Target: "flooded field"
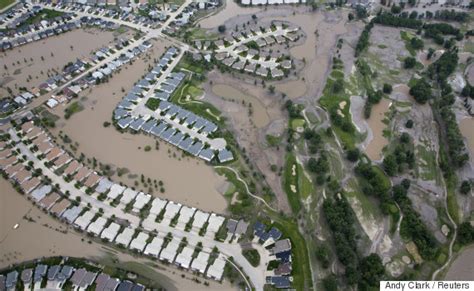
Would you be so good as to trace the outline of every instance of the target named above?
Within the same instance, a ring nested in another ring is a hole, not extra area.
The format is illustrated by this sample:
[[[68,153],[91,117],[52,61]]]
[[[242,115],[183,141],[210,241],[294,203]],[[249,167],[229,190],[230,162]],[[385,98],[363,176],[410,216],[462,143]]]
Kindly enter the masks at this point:
[[[113,76],[107,84],[102,84],[84,92],[79,97],[85,109],[75,114],[68,120],[61,119],[53,131],[54,135],[59,135],[60,131],[69,136],[73,143],[79,144],[76,156],[83,152],[87,158],[95,158],[101,163],[128,169],[129,173],[134,175],[113,176],[112,179],[133,186],[140,178],[141,173],[148,178],[164,181],[165,193],[152,193],[158,196],[169,199],[208,211],[223,213],[228,205],[218,189],[222,188],[224,179],[213,172],[212,168],[202,161],[188,157],[182,157],[183,152],[164,142],[142,134],[121,133],[112,126],[104,127],[104,122],[111,122],[112,113],[117,104],[138,79],[148,71],[149,64],[164,51],[165,42],[155,42],[149,57],[139,59]],[[59,116],[64,117],[64,107],[58,107],[52,112]],[[145,146],[150,146],[150,151],[144,151]],[[159,145],[159,150],[156,150],[156,140]]]
[[[289,82],[275,84],[275,86],[276,90],[286,95],[291,99],[297,98],[302,96],[307,92],[307,88],[305,82],[301,80],[295,80],[291,81],[287,81]]]
[[[444,280],[464,280],[462,281],[474,280],[474,247],[471,246],[460,253],[456,260],[452,264],[445,277]]]
[[[55,256],[66,256],[81,257],[108,264],[112,263],[117,266],[140,274],[157,281],[168,290],[236,290],[228,282],[218,283],[214,281],[208,281],[211,286],[204,286],[193,281],[194,276],[188,272],[181,271],[175,268],[159,264],[147,259],[130,255],[126,253],[120,252],[108,245],[104,245],[90,241],[85,235],[81,235],[65,225],[60,223],[36,207],[23,196],[16,192],[7,180],[1,178],[0,183],[0,240],[0,269],[10,265],[42,257]],[[16,224],[20,226],[16,229],[12,228]],[[199,278],[202,282],[204,278]]]
[[[246,14],[255,13],[262,10],[261,8],[253,7],[247,7],[245,8],[238,5],[235,1],[231,0],[225,0],[225,6],[223,9],[212,15],[199,21],[198,24],[203,28],[207,29],[216,27],[224,23],[228,19],[242,14]]]
[[[467,145],[470,152],[471,161],[474,157],[474,129],[473,131],[474,125],[474,118],[472,117],[466,117],[461,121],[459,125],[461,132],[467,141]]]
[[[22,46],[16,48],[0,54],[0,65],[2,69],[2,74],[0,78],[0,83],[3,88],[9,87],[15,95],[20,87],[25,87],[29,89],[37,86],[48,78],[48,74],[52,75],[56,72],[60,72],[67,63],[74,61],[78,58],[90,57],[90,54],[95,50],[107,44],[111,43],[114,39],[114,33],[109,31],[105,31],[90,28],[86,29],[79,29]]]
[[[255,125],[260,128],[266,126],[269,122],[269,116],[262,102],[255,97],[251,95],[246,94],[235,88],[231,86],[223,84],[217,84],[212,87],[212,92],[228,101],[233,101],[241,103],[251,104],[252,108],[252,113],[250,118],[254,121]]]
[[[389,109],[391,101],[386,99],[382,99],[379,103],[373,106],[371,116],[367,121],[368,124],[372,132],[372,139],[367,146],[366,151],[368,157],[372,160],[380,160],[382,157],[382,151],[383,147],[387,145],[388,141],[383,135],[383,131],[386,126],[383,122],[386,113]]]

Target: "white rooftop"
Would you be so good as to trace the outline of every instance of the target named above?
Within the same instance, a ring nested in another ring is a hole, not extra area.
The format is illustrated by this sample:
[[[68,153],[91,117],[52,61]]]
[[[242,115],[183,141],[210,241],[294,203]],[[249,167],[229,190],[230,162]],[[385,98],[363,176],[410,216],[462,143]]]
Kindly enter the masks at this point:
[[[126,228],[116,237],[115,242],[115,243],[125,245],[123,246],[128,247],[134,233],[134,230],[131,228]]]
[[[175,262],[175,263],[183,268],[188,269],[192,260],[192,256],[194,252],[194,249],[188,246],[187,246],[185,247],[184,247],[181,253],[177,255]]]
[[[117,225],[119,224],[113,222],[105,229],[103,231],[101,235],[101,238],[106,239],[111,242],[114,241],[115,237],[117,236],[118,232],[120,229],[120,225]]]
[[[151,199],[151,195],[141,192],[136,196],[134,205],[133,206],[135,212],[139,212]]]
[[[126,188],[120,201],[122,204],[126,205],[130,203],[138,194],[138,192],[130,188]]]
[[[212,278],[219,281],[223,278],[222,277],[223,273],[226,262],[224,258],[222,256],[218,256],[212,265],[210,265],[207,271],[207,277]]]
[[[115,199],[121,194],[122,194],[126,187],[122,186],[118,184],[114,184],[110,189],[109,193],[108,193],[107,197],[113,200],[114,199]]]
[[[76,219],[74,223],[76,226],[83,230],[85,230],[90,223],[94,216],[95,216],[95,212],[94,212],[91,210],[88,211],[84,213],[84,214]]]
[[[208,219],[210,215],[209,213],[203,212],[201,210],[197,210],[194,216],[194,219],[192,227],[197,233],[202,228]]]
[[[165,260],[171,263],[172,262],[174,261],[174,258],[179,247],[180,241],[176,239],[172,239],[165,248],[161,251],[160,258],[161,260]]]
[[[164,217],[171,219],[174,218],[179,211],[182,205],[181,204],[170,201],[167,205],[166,208],[166,210],[164,214]]]
[[[150,214],[154,214],[156,215],[160,214],[160,213],[165,206],[166,206],[167,202],[166,200],[158,199],[160,198],[156,198],[152,201],[152,205],[150,209]]]
[[[184,230],[186,225],[190,220],[193,216],[196,211],[196,209],[185,206],[183,206],[180,211],[180,215],[178,219],[178,222],[176,228],[183,230]]]
[[[87,229],[88,232],[92,233],[97,236],[100,234],[108,220],[102,217],[100,217],[95,220],[95,221],[91,223]]]
[[[216,233],[218,233],[217,232],[225,220],[225,218],[221,216],[216,215],[213,212],[209,218],[208,223],[207,232]]]
[[[131,242],[130,247],[132,249],[137,250],[141,252],[143,252],[144,249],[146,245],[147,239],[148,241],[149,236],[147,233],[141,232],[140,232],[136,238]]]
[[[191,266],[192,270],[197,271],[201,273],[204,273],[208,264],[209,256],[210,256],[209,253],[208,253],[201,251],[198,255],[193,261]]]
[[[145,249],[144,254],[146,255],[150,255],[158,258],[159,254],[163,244],[163,238],[159,237],[155,237],[152,241],[153,242],[149,243]]]

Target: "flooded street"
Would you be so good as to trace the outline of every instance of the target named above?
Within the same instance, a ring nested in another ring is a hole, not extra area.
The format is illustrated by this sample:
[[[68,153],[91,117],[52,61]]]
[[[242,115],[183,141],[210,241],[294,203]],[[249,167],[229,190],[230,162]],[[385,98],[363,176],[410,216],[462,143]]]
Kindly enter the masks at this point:
[[[386,99],[382,99],[379,103],[373,106],[371,116],[367,121],[372,133],[373,138],[372,139],[367,146],[366,151],[369,158],[374,161],[382,159],[382,149],[388,144],[388,140],[383,136],[383,131],[387,125],[383,121],[385,118],[385,113],[388,112],[391,102],[390,100]]]
[[[231,86],[223,84],[217,84],[212,87],[212,92],[218,96],[220,96],[227,101],[231,101],[244,104],[251,104],[252,112],[250,117],[254,122],[256,126],[260,128],[266,126],[269,122],[269,116],[262,102],[255,97],[244,93],[237,89]]]
[[[80,94],[79,98],[84,106],[84,110],[75,114],[66,122],[62,117],[53,132],[57,137],[61,131],[69,137],[73,143],[79,143],[76,157],[83,153],[88,158],[95,158],[101,163],[128,169],[131,175],[113,176],[112,180],[134,186],[135,181],[139,181],[141,174],[152,179],[160,180],[164,182],[165,193],[158,193],[155,188],[154,195],[208,211],[222,213],[226,210],[227,203],[221,192],[225,182],[223,178],[214,173],[213,169],[202,161],[192,157],[183,157],[183,152],[165,142],[142,134],[121,133],[112,125],[108,127],[103,126],[104,122],[111,122],[112,112],[122,98],[139,78],[148,71],[148,66],[153,60],[149,58],[142,58],[129,65],[113,76],[107,84],[102,84]],[[164,42],[160,43],[156,42],[152,54],[152,58],[160,55],[164,50]],[[60,106],[53,111],[56,115],[63,117],[65,107]],[[150,146],[151,150],[147,152],[144,150],[145,146]],[[157,140],[159,144],[159,150],[155,150]],[[68,144],[66,149],[70,149]]]
[[[4,88],[9,87],[15,95],[20,87],[25,87],[29,89],[37,86],[48,79],[48,74],[53,75],[57,72],[60,72],[67,63],[83,58],[90,57],[93,51],[111,43],[114,39],[114,33],[110,31],[105,31],[89,28],[84,30],[80,29],[75,30],[26,45],[17,47],[11,50],[1,53],[0,62],[2,73],[0,83]]]

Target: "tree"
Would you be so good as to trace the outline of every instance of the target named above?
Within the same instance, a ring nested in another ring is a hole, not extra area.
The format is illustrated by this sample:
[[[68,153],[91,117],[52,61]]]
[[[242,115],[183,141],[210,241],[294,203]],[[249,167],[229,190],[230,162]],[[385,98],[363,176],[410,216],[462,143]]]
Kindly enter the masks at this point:
[[[418,50],[419,50],[423,49],[424,45],[424,42],[420,39],[416,37],[413,37],[410,41],[410,43],[413,49]]]
[[[413,120],[410,119],[406,121],[408,122],[405,123],[405,127],[410,129],[411,128],[413,127]]]
[[[414,68],[416,64],[416,59],[413,57],[408,57],[404,59],[404,68],[409,69]]]
[[[391,155],[387,155],[383,160],[383,167],[388,176],[393,176],[396,174],[398,166],[394,155],[389,154]]]
[[[468,180],[464,180],[461,184],[460,189],[460,193],[466,195],[470,192],[471,192],[471,184]]]
[[[383,93],[388,94],[390,94],[392,91],[393,90],[392,85],[388,84],[389,83],[384,83],[383,86]]]
[[[399,6],[394,4],[391,8],[391,12],[394,14],[399,14],[401,11],[403,9]]]
[[[354,18],[354,14],[350,13],[348,15],[348,20],[350,21],[354,20],[355,16]]]
[[[322,245],[316,248],[316,252],[315,253],[316,257],[320,262],[323,268],[327,269],[329,267],[330,263],[330,251],[328,247],[324,244],[322,244]]]
[[[359,149],[355,148],[347,151],[347,155],[346,155],[348,160],[352,162],[354,162],[358,161],[359,157],[360,157],[360,153]]]
[[[220,33],[224,33],[226,30],[226,26],[224,25],[220,25],[218,26],[218,30]]]
[[[457,238],[458,242],[462,245],[466,245],[472,243],[474,240],[474,227],[472,226],[470,222],[466,221],[459,225]]]
[[[403,132],[400,137],[400,141],[405,144],[407,144],[410,140],[410,135],[408,133],[404,132]]]
[[[410,90],[409,92],[415,99],[418,103],[423,104],[427,102],[432,97],[430,84],[423,78],[416,82],[416,83]]]
[[[371,289],[365,287],[377,287],[380,281],[383,277],[385,273],[385,269],[380,258],[377,254],[373,253],[368,256],[360,260],[359,266],[359,270],[361,277],[359,284],[359,290],[366,290]]]
[[[270,85],[268,88],[270,93],[273,94],[275,93],[275,86],[274,85]]]
[[[331,275],[333,274],[329,275],[325,278],[323,280],[323,285],[325,290],[328,291],[336,291],[338,290],[337,281],[335,275]]]

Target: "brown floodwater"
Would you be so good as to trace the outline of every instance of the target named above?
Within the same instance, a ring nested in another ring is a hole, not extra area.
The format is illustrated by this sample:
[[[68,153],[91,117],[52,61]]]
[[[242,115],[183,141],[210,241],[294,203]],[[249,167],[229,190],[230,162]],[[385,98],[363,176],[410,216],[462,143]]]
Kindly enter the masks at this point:
[[[244,102],[247,104],[251,103],[253,111],[251,118],[254,122],[256,126],[260,128],[265,126],[270,122],[270,118],[266,109],[264,105],[260,100],[253,96],[249,94],[244,93],[238,89],[228,85],[224,84],[217,84],[212,86],[212,91],[214,94],[223,98],[226,100],[230,100],[235,101],[239,103]]]
[[[388,141],[383,135],[383,131],[386,126],[383,122],[386,113],[389,109],[391,101],[387,99],[382,99],[378,104],[374,105],[372,109],[371,116],[367,121],[372,133],[373,138],[372,139],[367,146],[366,151],[368,157],[372,160],[380,160],[382,157],[382,151],[383,147],[387,145]]]
[[[104,127],[102,123],[111,121],[113,111],[124,95],[122,88],[126,93],[140,77],[148,71],[148,66],[153,60],[147,57],[138,59],[114,75],[108,83],[97,86],[80,94],[79,99],[88,98],[80,103],[84,103],[84,110],[71,116],[68,121],[61,118],[53,132],[56,136],[61,131],[69,136],[74,143],[78,141],[79,147],[76,156],[83,152],[88,159],[94,157],[101,163],[114,165],[121,168],[125,168],[139,177],[130,177],[126,175],[119,177],[115,175],[112,179],[130,186],[134,186],[135,181],[140,179],[141,174],[152,179],[160,180],[164,182],[165,193],[160,193],[155,189],[153,194],[157,196],[209,211],[224,213],[228,203],[218,189],[225,182],[224,178],[215,174],[212,168],[196,158],[182,157],[182,151],[160,140],[141,134],[121,133],[112,126]],[[164,51],[165,42],[155,42],[154,48],[151,52],[152,58],[160,56]],[[58,116],[64,116],[64,107],[60,106],[53,111]],[[159,142],[159,150],[154,149],[156,140]],[[147,145],[152,148],[147,153],[144,149]]]
[[[474,247],[472,246],[462,251],[458,256],[449,269],[444,280],[451,280],[470,281],[474,280]]]
[[[210,16],[199,21],[198,24],[203,28],[207,29],[216,27],[224,23],[228,19],[242,14],[244,15],[258,12],[262,10],[261,8],[253,7],[242,7],[238,5],[235,1],[231,0],[226,0],[224,8],[218,12]]]
[[[291,99],[297,98],[302,96],[307,92],[307,88],[305,82],[302,80],[293,80],[283,83],[275,84],[275,86],[276,90],[283,93],[289,97]]]
[[[195,276],[188,272],[183,271],[157,263],[160,268],[154,268],[149,265],[153,262],[147,258],[133,256],[127,253],[119,252],[110,245],[104,245],[94,242],[89,242],[88,238],[43,212],[24,197],[15,191],[9,182],[0,177],[0,236],[0,269],[5,268],[11,265],[43,257],[58,256],[71,256],[100,261],[105,258],[108,263],[112,258],[118,260],[114,263],[118,266],[124,263],[133,263],[140,266],[137,270],[135,267],[133,271],[146,270],[147,274],[138,273],[143,276],[153,274],[152,278],[168,290],[236,290],[226,281],[220,283],[210,280],[206,280],[211,285],[207,286],[196,283],[192,280]],[[14,224],[19,224],[19,228],[13,229]],[[24,215],[29,220],[23,219]]]
[[[83,58],[90,57],[93,51],[106,45],[112,42],[114,38],[113,32],[94,29],[78,29],[72,31],[12,49],[0,54],[0,65],[2,72],[0,79],[1,86],[11,88],[14,93],[18,92],[19,87],[25,87],[29,89],[36,87],[48,78],[48,73],[53,75],[55,71],[60,72],[67,63],[75,61],[78,58]],[[7,65],[7,70],[4,69]],[[44,61],[40,59],[43,57]]]
[[[467,117],[463,119],[462,119],[459,125],[461,132],[465,138],[466,138],[468,147],[470,152],[471,160],[473,156],[474,158],[474,129],[473,131],[474,125],[474,118],[472,117]]]

